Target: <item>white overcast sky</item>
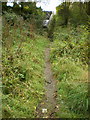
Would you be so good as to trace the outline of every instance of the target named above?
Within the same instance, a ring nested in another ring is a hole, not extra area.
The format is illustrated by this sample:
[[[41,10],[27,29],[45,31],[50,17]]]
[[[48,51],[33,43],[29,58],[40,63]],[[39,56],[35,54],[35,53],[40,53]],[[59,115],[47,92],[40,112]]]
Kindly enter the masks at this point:
[[[54,11],[55,13],[56,8],[55,10],[56,6],[57,6],[62,3],[61,2],[60,0],[48,0],[50,1],[46,4],[42,3],[44,2],[38,3],[35,5],[38,7],[42,6],[41,7],[42,9],[48,11]]]

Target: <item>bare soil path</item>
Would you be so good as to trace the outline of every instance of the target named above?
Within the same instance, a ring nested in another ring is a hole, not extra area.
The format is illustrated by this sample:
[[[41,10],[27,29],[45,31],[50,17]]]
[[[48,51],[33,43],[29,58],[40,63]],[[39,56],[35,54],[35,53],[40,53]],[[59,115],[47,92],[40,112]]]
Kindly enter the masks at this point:
[[[55,114],[57,110],[57,102],[56,98],[57,94],[56,96],[57,92],[56,87],[56,81],[53,76],[52,69],[51,71],[50,56],[50,47],[48,47],[47,49],[46,47],[45,54],[45,69],[44,73],[45,77],[45,96],[44,100],[40,103],[37,109],[37,117],[42,118],[54,118],[55,116]]]

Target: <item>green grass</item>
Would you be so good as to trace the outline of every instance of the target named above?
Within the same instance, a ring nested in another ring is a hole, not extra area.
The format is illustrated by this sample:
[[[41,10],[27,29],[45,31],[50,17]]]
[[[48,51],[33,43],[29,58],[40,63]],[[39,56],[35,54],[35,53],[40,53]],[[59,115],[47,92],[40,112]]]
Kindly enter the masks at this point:
[[[58,94],[58,103],[60,107],[59,111],[56,114],[57,117],[62,118],[87,118],[88,116],[88,77],[88,68],[87,61],[88,59],[86,55],[87,47],[84,45],[87,44],[88,39],[87,36],[87,30],[86,32],[81,28],[83,27],[77,28],[76,29],[78,30],[74,31],[74,28],[68,28],[70,27],[65,28],[61,28],[59,27],[54,33],[54,41],[51,46],[51,55],[50,59],[51,59],[53,73],[56,80],[57,80]],[[69,30],[70,29],[72,30]],[[77,32],[78,31],[80,32]]]
[[[19,31],[19,28],[17,28],[17,32],[16,33],[12,27],[11,29],[11,33],[14,33],[16,34],[12,35],[14,36],[9,36],[8,41],[10,37],[12,37],[14,41],[14,42],[13,46],[10,46],[10,49],[7,45],[6,47],[3,48],[3,69],[4,67],[3,76],[3,91],[2,100],[3,104],[2,108],[3,114],[3,118],[34,118],[36,114],[36,108],[39,103],[44,95],[44,54],[44,50],[48,44],[48,42],[44,35],[42,36],[34,34],[34,39],[29,36],[24,36],[24,34],[22,32],[20,35]],[[19,45],[21,41],[22,43],[20,49],[19,53],[17,54],[16,54],[18,46],[19,46]],[[26,27],[26,31],[24,28],[24,32],[28,31]],[[11,57],[15,59],[12,60],[10,59]],[[22,41],[22,39],[26,39],[23,42]],[[6,38],[2,38],[5,40],[6,40]],[[19,34],[19,37],[16,36],[18,36]],[[7,47],[8,47],[8,51],[7,48]]]

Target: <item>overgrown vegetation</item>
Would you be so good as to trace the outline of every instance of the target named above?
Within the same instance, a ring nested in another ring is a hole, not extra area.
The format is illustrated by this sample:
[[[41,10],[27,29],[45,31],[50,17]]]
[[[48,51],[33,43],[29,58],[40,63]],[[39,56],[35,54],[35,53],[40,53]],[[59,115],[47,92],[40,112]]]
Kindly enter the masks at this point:
[[[46,36],[48,36],[52,42],[50,46],[51,51],[50,58],[51,63],[54,77],[57,82],[58,92],[57,90],[58,95],[57,100],[58,100],[59,110],[56,114],[56,117],[63,118],[88,118],[88,72],[89,54],[88,50],[90,46],[89,45],[89,35],[90,15],[89,10],[90,6],[90,2],[83,3],[81,2],[76,2],[72,3],[68,2],[64,2],[57,7],[57,12],[51,21],[48,28],[48,35],[44,30],[42,26],[43,21],[46,17],[45,18],[46,13],[41,10],[41,8],[37,8],[35,2],[20,2],[19,4],[15,3],[13,7],[7,6],[5,2],[2,4],[3,28],[2,26],[3,33],[2,48],[3,46],[2,53],[2,65],[3,69],[2,74],[3,79],[2,82],[3,91],[2,96],[2,101],[3,103],[2,108],[3,118],[36,118],[36,110],[37,106],[42,99],[44,95],[44,61],[45,63],[44,56],[44,50],[47,46],[49,42]]]
[[[84,25],[84,20],[83,16],[79,16],[79,18],[76,17],[78,13],[79,15],[81,11],[77,11],[76,7],[79,9],[81,8],[77,5],[81,3],[73,3],[71,8],[69,10],[70,4],[71,3],[64,3],[58,7],[56,17],[56,24],[54,32],[54,39],[53,37],[54,42],[51,45],[51,55],[50,59],[51,59],[53,73],[56,80],[57,80],[58,92],[58,103],[60,107],[59,111],[56,114],[57,117],[64,118],[88,118],[88,61],[89,63],[88,57],[89,37],[88,24],[88,21],[89,17]],[[73,17],[68,14],[69,12],[70,13],[73,12]],[[72,7],[74,11],[76,10],[77,12],[74,13],[71,9]],[[66,7],[68,9],[67,13],[65,13],[65,11]],[[83,13],[84,17],[87,15]],[[81,20],[83,17],[83,21]],[[74,21],[69,21],[72,20]],[[64,9],[63,7],[64,5]],[[63,14],[62,12],[63,10]],[[67,16],[64,15],[66,15],[67,14]]]
[[[44,94],[44,87],[43,89],[44,81],[44,77],[43,73],[44,69],[44,50],[48,43],[47,38],[46,40],[45,32],[42,31],[42,35],[41,37],[40,32],[37,32],[37,28],[39,31],[40,27],[41,26],[37,27],[35,20],[39,21],[35,18],[32,18],[33,21],[32,22],[28,22],[28,21],[31,17],[25,20],[21,16],[16,14],[12,9],[9,13],[9,10],[8,12],[4,11],[3,18],[3,51],[2,49],[3,54],[2,61],[3,69],[2,73],[3,81],[3,90],[2,101],[3,103],[2,108],[3,118],[34,118],[36,114],[36,108],[39,102],[41,101]]]

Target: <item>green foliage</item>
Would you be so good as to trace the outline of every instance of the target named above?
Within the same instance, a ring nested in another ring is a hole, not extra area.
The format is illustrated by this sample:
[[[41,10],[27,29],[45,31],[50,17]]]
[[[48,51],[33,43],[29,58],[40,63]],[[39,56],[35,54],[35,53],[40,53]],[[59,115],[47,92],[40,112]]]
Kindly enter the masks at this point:
[[[4,20],[5,20],[3,28],[3,46],[2,55],[3,53],[2,59],[2,63],[3,69],[2,73],[3,81],[2,80],[3,86],[2,101],[3,103],[2,108],[3,118],[34,118],[36,114],[36,108],[38,104],[42,99],[42,98],[44,95],[44,88],[43,90],[44,82],[44,77],[43,73],[44,67],[44,49],[47,45],[48,43],[47,39],[42,36],[38,34],[36,34],[34,29],[32,29],[36,26],[23,20],[23,18],[20,24],[14,21],[14,25],[12,27],[11,23],[12,24],[11,22],[8,23],[5,18]],[[2,18],[7,17],[7,13],[5,17],[5,14]],[[13,13],[11,14],[15,15],[17,19],[17,15]],[[9,18],[10,20],[10,15]],[[18,17],[21,19],[19,16]]]
[[[73,24],[75,26],[82,24],[87,24],[88,20],[89,22],[89,17],[86,11],[87,11],[88,7],[87,9],[86,4],[88,6],[89,3],[85,4],[87,3],[77,2],[72,2],[74,3],[68,2],[63,2],[61,5],[57,6],[56,11],[57,9],[56,19],[57,25],[64,25]]]
[[[78,26],[77,28],[71,27],[60,27],[56,27],[54,34],[54,41],[51,46],[51,60],[54,77],[58,80],[57,84],[58,88],[58,102],[60,105],[60,110],[56,115],[56,116],[61,118],[65,117],[70,118],[78,118],[76,117],[83,118],[81,117],[86,118],[88,117],[88,112],[87,114],[88,108],[88,64],[87,66],[88,60],[88,34],[89,34],[87,30],[85,29],[88,27],[82,26]]]
[[[71,3],[67,2],[64,2],[56,8],[57,12],[57,21],[58,23],[56,24],[67,25],[68,24],[69,14],[69,4]]]
[[[69,22],[76,25],[80,24],[84,23],[82,24],[87,24],[88,20],[88,17],[84,7],[84,4],[82,3],[73,3],[73,4],[70,8],[70,18]]]
[[[18,16],[14,13],[6,12],[5,10],[4,15],[4,19],[3,20],[11,24],[12,25],[14,25],[14,23],[18,23],[19,22],[20,24],[19,16]]]
[[[65,56],[67,57],[72,56],[72,58],[76,61],[78,61],[79,58],[82,62],[83,60],[83,63],[88,63],[88,44],[89,40],[88,38],[89,32],[87,31],[87,27],[86,27],[82,25],[83,26],[79,26],[76,28],[70,27],[72,28],[58,28],[60,29],[55,28],[57,29],[55,33],[54,31],[54,37],[55,41],[54,42],[54,46],[56,46],[56,48],[52,48],[52,52],[55,54],[57,55],[55,56],[61,56],[61,57]]]
[[[25,3],[21,2],[18,6],[15,2],[13,7],[7,7],[5,2],[3,5],[3,38],[2,42],[3,46],[2,55],[3,53],[2,60],[2,65],[3,69],[2,73],[3,81],[3,87],[2,100],[3,104],[2,106],[3,114],[3,118],[35,118],[37,105],[41,101],[44,94],[44,88],[43,90],[44,82],[44,77],[43,73],[44,69],[44,48],[47,46],[48,42],[46,37],[46,33],[42,30],[42,22],[45,17],[45,12],[42,12],[41,8],[36,8],[36,3]],[[87,111],[88,109],[88,99],[87,90],[88,86],[87,84],[88,74],[88,69],[87,65],[89,56],[88,47],[89,49],[89,27],[86,25],[78,25],[81,24],[88,24],[84,22],[89,20],[86,4],[74,3],[72,4],[66,2],[57,7],[57,14],[52,20],[48,30],[48,37],[53,38],[53,42],[51,45],[51,54],[50,58],[52,66],[53,73],[55,78],[58,82],[57,81],[58,93],[58,102],[60,105],[60,110],[56,114],[56,116],[61,118],[65,117],[70,118],[84,118],[88,117]],[[62,25],[62,27],[57,27],[58,25]],[[67,28],[63,26],[63,25],[67,25]],[[81,14],[82,12],[82,16],[80,16]]]
[[[16,24],[16,21],[19,22],[17,21],[21,22],[22,20],[23,19],[30,23],[34,24],[35,26],[36,24],[36,28],[34,28],[38,31],[36,32],[43,34],[43,30],[40,29],[42,29],[42,25],[44,18],[45,20],[46,13],[42,11],[42,9],[41,8],[37,8],[36,5],[36,3],[34,2],[21,2],[18,4],[14,2],[14,6],[13,7],[7,6],[6,5],[5,1],[2,5],[3,10],[2,8],[2,10],[3,14],[8,21],[8,22],[11,21],[14,25],[14,21]],[[20,21],[17,19],[21,18]]]

